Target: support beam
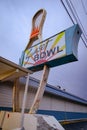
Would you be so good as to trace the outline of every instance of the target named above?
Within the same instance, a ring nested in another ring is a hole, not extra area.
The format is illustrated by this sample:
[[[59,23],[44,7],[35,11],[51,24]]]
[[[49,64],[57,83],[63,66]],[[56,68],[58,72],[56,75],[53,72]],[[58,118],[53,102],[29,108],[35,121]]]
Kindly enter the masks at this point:
[[[16,78],[14,82],[13,91],[13,112],[17,112],[20,111],[19,104],[19,78]]]
[[[33,114],[36,113],[37,109],[38,110],[40,103],[41,100],[43,96],[46,84],[47,84],[48,74],[49,76],[49,70],[50,70],[45,64],[44,66],[43,72],[42,76],[39,87],[38,89],[34,100],[29,112],[29,114]]]
[[[18,72],[20,71],[17,69],[12,69],[14,70],[9,70],[4,73],[0,75],[0,80],[5,80],[9,77],[13,75]]]
[[[26,82],[24,95],[22,107],[21,116],[20,127],[21,129],[19,130],[24,130],[24,113],[26,102],[27,94],[28,90],[29,78],[29,74],[30,76],[29,72],[27,78]]]

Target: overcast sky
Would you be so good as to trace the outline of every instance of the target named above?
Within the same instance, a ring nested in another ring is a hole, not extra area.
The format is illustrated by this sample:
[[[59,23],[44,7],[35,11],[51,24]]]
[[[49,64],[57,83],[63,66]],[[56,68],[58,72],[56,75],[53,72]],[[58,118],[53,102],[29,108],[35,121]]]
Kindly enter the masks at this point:
[[[43,29],[43,40],[72,26],[73,24],[63,6],[60,1],[60,0],[14,0],[0,0],[0,48],[0,54],[1,56],[10,60],[18,64],[21,53],[25,48],[29,40],[29,37],[31,29],[31,23],[33,15],[40,9],[43,8],[47,11],[46,21],[45,21]],[[78,49],[78,61],[76,62],[70,63],[60,66],[50,69],[50,75],[49,73],[48,83],[55,86],[60,86],[65,89],[68,92],[76,95],[87,100],[87,49],[83,43],[81,39],[80,38]],[[82,20],[83,20],[83,24],[85,28],[87,35],[87,17],[86,10],[84,14],[84,10],[81,2],[81,0],[79,0],[79,3],[78,2],[78,0],[73,0],[74,7],[76,1],[76,5],[78,4],[76,7],[78,12],[79,12]],[[39,79],[40,79],[41,75],[42,72],[39,72],[32,75],[33,76]]]

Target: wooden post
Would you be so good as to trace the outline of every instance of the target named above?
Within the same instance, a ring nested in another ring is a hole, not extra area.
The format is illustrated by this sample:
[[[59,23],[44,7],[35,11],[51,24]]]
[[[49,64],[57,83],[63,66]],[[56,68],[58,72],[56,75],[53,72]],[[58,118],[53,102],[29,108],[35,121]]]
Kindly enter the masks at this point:
[[[33,17],[32,20],[32,28],[30,38],[30,42],[29,40],[27,47],[26,45],[25,51],[31,47],[36,40],[39,40],[41,43],[42,39],[42,30],[43,26],[46,16],[46,10],[42,9],[41,9],[37,12],[36,13]],[[39,108],[39,104],[44,92],[45,87],[46,85],[49,72],[49,68],[45,65],[44,68],[42,78],[40,82],[40,85],[38,89],[33,103],[30,109],[30,112],[28,113],[36,113],[37,109]]]
[[[45,64],[44,66],[43,72],[42,76],[39,87],[38,89],[34,100],[29,112],[29,114],[33,114],[36,113],[37,109],[38,110],[40,103],[41,100],[43,96],[46,84],[47,84],[48,74],[49,76],[49,70],[50,70]]]
[[[20,127],[21,129],[19,130],[24,130],[24,126],[23,128],[24,122],[24,113],[26,102],[27,94],[28,90],[29,78],[29,74],[30,76],[29,72],[27,78],[26,82],[24,95],[22,107],[21,118]]]
[[[20,111],[19,104],[19,78],[17,78],[16,80],[15,78],[13,89],[13,112],[17,112]]]

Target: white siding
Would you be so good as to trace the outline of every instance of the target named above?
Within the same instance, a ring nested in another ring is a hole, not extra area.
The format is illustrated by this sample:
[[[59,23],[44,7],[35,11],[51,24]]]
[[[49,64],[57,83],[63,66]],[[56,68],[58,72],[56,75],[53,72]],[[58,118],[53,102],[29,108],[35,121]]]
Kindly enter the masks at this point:
[[[49,94],[49,96],[45,95],[44,94],[44,99],[43,97],[40,103],[40,108],[38,109],[49,110],[50,110],[51,106],[51,98]]]
[[[67,100],[60,97],[58,97],[54,95],[49,94],[45,92],[40,104],[40,108],[38,109],[47,110],[63,111],[70,112],[87,112],[87,106],[80,104],[78,104],[78,103]],[[4,83],[6,84],[0,84],[0,106],[3,107],[12,107],[12,87],[13,89],[12,85],[8,84]],[[36,89],[35,91],[34,87],[29,86],[28,92],[26,105],[26,109],[29,109],[33,102],[36,92]],[[20,102],[19,103],[20,109],[22,106],[23,99],[24,93],[24,88],[25,86],[21,84],[20,86],[19,99]]]
[[[0,85],[0,107],[12,107],[12,86],[10,84],[6,84],[6,83],[2,85]]]
[[[40,105],[39,109],[44,110],[52,110],[59,111],[74,112],[87,112],[87,106],[73,102],[65,99],[63,99],[60,97],[59,97],[45,93],[44,94],[44,95],[40,103]],[[26,109],[29,109],[32,104],[33,101],[35,96],[36,92],[34,89],[34,88],[29,87],[27,98],[26,107]],[[21,86],[20,93],[20,106],[21,108],[23,96],[24,92],[23,93],[24,89],[24,86]]]
[[[68,100],[68,101],[65,99],[61,99],[63,98],[56,97],[52,95],[46,94],[44,94],[44,96],[41,102],[40,107],[39,109],[48,110],[64,111],[69,112],[87,112],[87,106],[73,102]]]
[[[32,87],[29,86],[27,95],[26,108],[27,109],[29,109],[32,104],[33,101],[36,93],[36,90]],[[23,98],[24,94],[25,86],[21,85],[20,86],[19,100],[20,102],[19,105],[21,109],[22,106]]]
[[[56,98],[52,96],[52,103],[51,101],[52,105],[52,110],[61,111],[59,110],[64,111],[65,109],[65,103],[63,99],[56,97]]]

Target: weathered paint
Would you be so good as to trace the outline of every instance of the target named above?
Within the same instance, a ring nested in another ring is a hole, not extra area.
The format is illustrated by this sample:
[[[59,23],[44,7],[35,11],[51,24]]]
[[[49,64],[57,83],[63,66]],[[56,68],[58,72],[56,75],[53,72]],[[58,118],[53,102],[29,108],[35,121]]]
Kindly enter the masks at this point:
[[[71,62],[76,61],[78,60],[77,56],[78,42],[81,35],[81,31],[78,25],[75,25],[71,27],[62,32],[55,35],[45,40],[40,43],[35,45],[23,52],[21,58],[21,62],[20,64],[25,68],[31,69],[31,70],[35,71],[42,70],[44,65],[47,65],[49,67],[53,67],[61,65],[67,63]]]

